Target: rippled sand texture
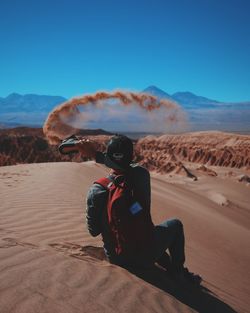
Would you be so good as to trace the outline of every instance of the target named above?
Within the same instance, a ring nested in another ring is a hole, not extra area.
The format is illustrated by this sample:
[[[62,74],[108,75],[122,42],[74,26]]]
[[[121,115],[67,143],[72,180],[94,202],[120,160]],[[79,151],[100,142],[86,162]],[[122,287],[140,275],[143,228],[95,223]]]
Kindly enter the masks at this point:
[[[152,214],[155,224],[175,215],[183,221],[186,234],[186,248],[187,264],[190,269],[201,274],[204,279],[203,290],[197,290],[180,286],[168,279],[163,271],[158,268],[143,270],[129,271],[110,264],[104,259],[100,238],[92,238],[86,230],[84,213],[85,209],[85,196],[89,186],[99,177],[106,175],[107,169],[92,162],[82,163],[50,163],[21,165],[0,167],[0,313],[57,312],[179,312],[249,312],[250,303],[248,290],[250,278],[249,267],[250,260],[249,241],[250,237],[249,188],[247,183],[238,182],[237,177],[240,173],[235,168],[229,176],[217,169],[217,176],[204,175],[203,171],[196,171],[198,182],[185,177],[177,178],[152,173]]]

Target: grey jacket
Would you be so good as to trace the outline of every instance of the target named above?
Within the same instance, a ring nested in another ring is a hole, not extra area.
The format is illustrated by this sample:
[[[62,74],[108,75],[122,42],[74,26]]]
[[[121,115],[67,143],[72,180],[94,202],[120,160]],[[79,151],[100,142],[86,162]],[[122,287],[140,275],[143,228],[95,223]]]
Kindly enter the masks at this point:
[[[106,209],[108,192],[101,185],[94,183],[91,187],[87,195],[86,218],[87,227],[89,232],[92,236],[97,236],[101,233],[104,244],[104,247],[107,257],[111,259],[115,255],[114,248],[112,242],[110,238],[109,227],[107,220],[107,207]],[[134,193],[137,200],[150,214],[151,191],[150,180],[150,175],[148,171],[144,168],[138,165],[131,165],[129,170],[129,174],[132,179],[132,181],[134,188]]]

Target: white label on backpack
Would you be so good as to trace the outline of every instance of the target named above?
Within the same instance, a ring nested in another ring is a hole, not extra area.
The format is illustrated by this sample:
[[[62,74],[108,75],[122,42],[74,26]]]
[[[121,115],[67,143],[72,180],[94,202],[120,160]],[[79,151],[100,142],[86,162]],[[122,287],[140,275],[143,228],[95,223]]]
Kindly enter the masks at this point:
[[[141,211],[143,209],[139,203],[138,202],[134,202],[136,203],[133,203],[131,207],[129,208],[130,212],[134,215]]]

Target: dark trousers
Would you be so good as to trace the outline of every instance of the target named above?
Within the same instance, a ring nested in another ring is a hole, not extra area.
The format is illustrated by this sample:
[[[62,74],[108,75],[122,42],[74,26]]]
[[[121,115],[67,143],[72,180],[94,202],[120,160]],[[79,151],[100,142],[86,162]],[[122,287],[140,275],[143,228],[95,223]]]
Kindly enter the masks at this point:
[[[184,234],[183,225],[181,221],[177,219],[170,219],[160,224],[155,226],[155,248],[156,246],[155,255],[155,261],[163,267],[172,271],[178,271],[183,267],[185,260],[185,253],[184,249],[185,241]],[[169,254],[165,251],[168,250]]]

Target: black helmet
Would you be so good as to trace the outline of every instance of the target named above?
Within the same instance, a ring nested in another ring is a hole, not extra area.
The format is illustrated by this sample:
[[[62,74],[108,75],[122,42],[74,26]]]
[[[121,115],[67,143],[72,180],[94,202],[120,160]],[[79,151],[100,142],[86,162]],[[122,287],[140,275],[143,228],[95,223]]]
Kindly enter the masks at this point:
[[[108,167],[115,169],[122,170],[126,170],[131,162],[133,157],[133,144],[131,140],[127,137],[123,135],[116,135],[112,137],[107,146],[107,150],[105,156],[104,164]]]

